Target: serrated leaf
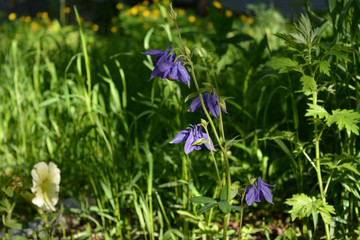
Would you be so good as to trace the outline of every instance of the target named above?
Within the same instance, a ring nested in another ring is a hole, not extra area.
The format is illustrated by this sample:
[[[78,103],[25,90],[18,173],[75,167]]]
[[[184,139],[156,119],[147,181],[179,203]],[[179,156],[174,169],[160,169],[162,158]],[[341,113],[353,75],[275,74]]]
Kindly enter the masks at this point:
[[[190,199],[190,201],[195,203],[198,204],[205,204],[212,203],[216,203],[218,202],[214,199],[209,197],[201,196],[197,196],[199,197],[194,197]]]
[[[223,201],[218,202],[219,207],[222,212],[226,214],[230,212],[231,208],[230,203],[225,200],[221,200]]]
[[[296,194],[292,196],[292,198],[286,200],[285,203],[286,204],[290,206],[292,206],[292,209],[288,212],[292,215],[291,216],[293,222],[297,217],[304,215],[308,217],[312,212],[312,208],[313,202],[311,198],[305,194],[303,193],[299,194]]]
[[[13,190],[9,189],[4,189],[3,192],[9,197],[13,197],[14,194]]]
[[[289,58],[271,58],[266,64],[266,66],[270,67],[276,70],[279,70],[279,73],[286,73],[295,70],[295,71],[299,71],[299,66],[298,62]]]
[[[6,228],[7,227],[13,229],[22,229],[22,224],[15,221],[16,220],[11,219],[9,220],[5,223]]]
[[[316,211],[321,214],[322,217],[324,221],[328,224],[331,222],[331,214],[335,214],[335,210],[333,206],[325,202],[320,199],[317,199],[315,205]]]
[[[357,135],[359,135],[359,127],[357,126],[360,121],[360,115],[359,113],[352,110],[342,109],[344,110],[337,109],[333,110],[327,121],[328,126],[329,126],[334,123],[337,125],[339,130],[343,130],[344,128],[348,131],[353,133]]]
[[[319,68],[320,72],[326,74],[328,76],[330,76],[330,65],[328,61],[326,60],[324,60],[319,63]]]
[[[303,86],[303,90],[306,96],[313,94],[312,93],[317,91],[317,85],[314,78],[310,76],[304,75],[303,75],[300,80],[301,81]]]
[[[217,204],[215,203],[210,203],[206,205],[199,209],[198,213],[197,214],[198,216],[204,212],[205,211],[215,206]]]
[[[355,166],[354,166],[350,163],[346,163],[342,164],[335,167],[339,170],[345,169],[344,168],[357,174],[358,175],[360,175],[359,171],[357,170]]]
[[[321,106],[316,104],[308,104],[309,106],[305,115],[305,116],[312,117],[316,118],[317,117],[321,119],[326,118],[324,119],[328,119],[329,115],[329,114],[324,107]]]

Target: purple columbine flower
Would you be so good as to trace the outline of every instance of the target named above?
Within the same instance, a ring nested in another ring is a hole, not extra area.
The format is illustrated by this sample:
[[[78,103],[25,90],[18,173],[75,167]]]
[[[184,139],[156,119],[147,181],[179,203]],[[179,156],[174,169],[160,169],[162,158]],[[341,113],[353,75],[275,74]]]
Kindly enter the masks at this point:
[[[203,98],[205,106],[207,111],[212,113],[214,117],[218,118],[219,116],[219,106],[218,101],[214,90],[214,94],[210,97],[210,94],[208,93],[202,93]],[[200,112],[203,114],[205,114],[203,110],[199,96],[197,96],[192,102],[189,107],[188,111],[190,112],[194,112],[198,109],[200,108]],[[228,113],[223,109],[222,107],[222,111],[225,113]]]
[[[270,190],[269,187],[275,187],[275,185],[270,185],[266,183],[261,180],[261,176],[260,178],[259,176],[256,184],[255,186],[255,182],[253,183],[251,187],[247,188],[246,195],[246,201],[249,206],[253,204],[256,200],[256,202],[261,202],[265,196],[265,200],[270,203],[273,204],[272,195]],[[251,179],[254,178],[253,176]]]
[[[203,138],[206,140],[210,140],[211,148],[214,152],[214,146],[212,141],[211,138],[209,138],[207,134],[202,132],[202,127],[200,126],[194,125],[190,125],[191,127],[185,130],[180,131],[174,138],[170,143],[180,143],[186,140],[184,150],[186,154],[190,153],[194,150],[200,150],[202,147],[202,145],[191,145],[197,140]],[[210,151],[210,147],[208,143],[205,143],[205,145]]]
[[[167,78],[167,79],[172,81],[175,80],[188,85],[190,88],[190,77],[185,67],[181,65],[182,58],[176,60],[176,51],[171,52],[172,47],[168,47],[165,51],[157,50],[151,50],[141,53],[147,55],[157,56],[153,63],[155,67],[152,72],[150,80],[155,77],[159,77],[163,79]]]
[[[50,237],[52,233],[56,225],[56,224],[60,222],[62,218],[62,214],[61,212],[53,222],[52,221],[51,227],[49,233]]]

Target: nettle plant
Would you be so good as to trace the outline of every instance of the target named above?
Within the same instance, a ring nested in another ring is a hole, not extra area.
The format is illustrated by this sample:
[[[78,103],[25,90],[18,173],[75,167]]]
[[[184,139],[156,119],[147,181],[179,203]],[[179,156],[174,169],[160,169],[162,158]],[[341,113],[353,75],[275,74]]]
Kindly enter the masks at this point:
[[[336,70],[332,71],[331,66],[341,67],[341,62],[351,62],[346,54],[344,45],[340,42],[335,42],[326,45],[322,38],[328,25],[324,24],[319,28],[313,28],[308,17],[302,15],[296,26],[296,32],[288,34],[282,33],[276,35],[288,44],[287,50],[293,55],[293,59],[282,57],[273,58],[266,64],[281,74],[298,73],[290,76],[298,76],[302,86],[301,92],[307,100],[307,107],[305,115],[313,127],[313,140],[306,143],[301,142],[297,137],[288,137],[289,133],[284,134],[283,138],[291,141],[296,147],[295,152],[304,156],[316,172],[318,192],[312,196],[303,193],[297,194],[286,200],[286,204],[292,207],[290,211],[292,220],[312,216],[315,231],[317,227],[319,213],[323,221],[326,239],[331,239],[335,231],[335,222],[334,215],[336,214],[334,206],[328,203],[327,196],[330,185],[343,180],[334,177],[336,171],[346,172],[350,178],[353,174],[359,175],[354,159],[356,154],[356,138],[359,134],[359,128],[360,114],[352,109],[330,109],[335,105],[336,89],[343,87],[351,89],[351,84],[331,81],[337,78]],[[323,141],[333,144],[331,139],[325,139],[334,128],[330,126],[335,126],[336,137],[341,139],[343,145],[347,145],[351,151],[347,153],[326,153],[320,148],[325,144],[319,144]],[[356,105],[356,97],[345,96],[345,99],[355,100]],[[309,238],[313,238],[313,233],[308,231]],[[352,106],[351,102],[343,105]]]
[[[170,143],[177,144],[185,142],[184,150],[185,154],[189,154],[195,150],[201,150],[204,145],[210,152],[212,158],[218,181],[218,190],[215,194],[216,198],[201,196],[196,196],[190,199],[194,204],[202,204],[197,213],[199,215],[208,210],[210,210],[208,222],[212,221],[212,209],[217,205],[223,214],[223,229],[222,234],[224,240],[232,233],[227,231],[229,224],[231,210],[240,211],[240,218],[239,239],[241,235],[244,199],[249,206],[256,202],[261,202],[264,198],[268,203],[273,203],[270,187],[275,187],[275,185],[270,185],[262,181],[261,177],[257,178],[252,177],[243,189],[231,189],[231,178],[228,155],[228,150],[232,143],[237,142],[236,138],[226,141],[223,123],[223,115],[228,113],[226,109],[225,97],[218,96],[218,90],[211,83],[205,82],[201,82],[204,87],[200,88],[199,83],[195,73],[194,64],[192,61],[193,51],[184,45],[176,19],[176,13],[170,5],[171,10],[169,16],[174,21],[181,43],[181,48],[177,48],[167,47],[165,51],[159,50],[150,50],[142,53],[146,55],[157,56],[153,63],[154,67],[150,79],[158,77],[172,81],[177,81],[186,85],[190,88],[194,84],[197,91],[188,95],[185,100],[186,103],[189,99],[194,98],[189,107],[188,112],[194,112],[199,109],[201,113],[205,115],[207,120],[201,119],[199,124],[190,124],[188,128],[179,132]],[[221,158],[221,162],[224,166],[225,172],[222,174],[219,170],[217,158]],[[232,205],[232,201],[238,196],[241,201],[241,206]],[[210,136],[214,136],[216,141],[215,145]]]

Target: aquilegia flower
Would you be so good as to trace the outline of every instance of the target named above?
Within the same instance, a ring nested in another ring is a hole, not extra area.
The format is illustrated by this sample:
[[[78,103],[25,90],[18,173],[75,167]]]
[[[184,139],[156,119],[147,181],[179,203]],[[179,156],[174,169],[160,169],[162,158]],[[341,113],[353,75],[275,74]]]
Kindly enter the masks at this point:
[[[181,64],[182,58],[176,59],[176,51],[171,52],[172,47],[168,47],[165,51],[157,50],[151,50],[141,53],[147,55],[157,56],[153,63],[154,68],[151,74],[150,80],[155,77],[159,77],[163,79],[167,79],[172,81],[175,80],[188,85],[190,88],[190,77],[185,67]]]
[[[60,171],[56,165],[51,161],[48,165],[44,162],[38,162],[34,167],[31,173],[33,180],[33,186],[31,190],[36,196],[32,199],[32,203],[36,205],[40,208],[45,211],[56,211],[55,206],[58,201],[59,186],[60,180]]]
[[[174,138],[170,143],[180,143],[186,140],[184,150],[186,154],[188,154],[194,150],[200,150],[202,147],[202,145],[192,145],[195,141],[202,138],[206,140],[210,140],[211,148],[214,152],[214,147],[213,143],[211,139],[207,134],[202,132],[202,128],[201,126],[193,125],[189,125],[192,126],[185,130],[180,131]],[[205,143],[205,145],[210,151],[210,147],[208,143]]]
[[[273,204],[272,195],[270,190],[269,187],[275,187],[275,185],[270,185],[266,183],[261,180],[261,177],[258,177],[258,179],[256,183],[254,182],[251,187],[247,188],[246,195],[246,201],[249,206],[253,204],[256,200],[256,202],[261,202],[265,196],[265,200],[270,203]]]
[[[219,106],[218,101],[214,90],[214,94],[210,97],[210,94],[208,93],[202,93],[203,98],[205,106],[207,111],[212,113],[214,117],[218,118],[219,116]],[[189,107],[188,112],[194,112],[198,109],[200,108],[200,112],[203,114],[204,114],[199,95],[192,101],[192,102]],[[226,113],[228,113],[223,109],[222,107],[222,111]]]

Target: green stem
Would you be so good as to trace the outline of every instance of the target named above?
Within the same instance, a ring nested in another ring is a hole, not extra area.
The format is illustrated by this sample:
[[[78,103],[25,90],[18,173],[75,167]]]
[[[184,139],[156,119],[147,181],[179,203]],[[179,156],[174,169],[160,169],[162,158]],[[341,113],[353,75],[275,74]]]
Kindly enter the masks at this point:
[[[241,205],[240,203],[241,210],[240,214],[239,227],[238,240],[241,240],[242,238],[242,232],[243,216],[243,210],[244,212],[243,205],[243,201],[246,193],[247,187],[245,187],[244,191],[241,198]]]
[[[320,145],[319,147],[320,140],[320,136],[317,124],[315,118],[314,123],[315,145],[315,160],[317,177],[320,191],[321,197],[323,202],[326,203],[326,199],[325,194],[323,187],[322,175],[321,174],[320,155]],[[326,239],[329,240],[330,240],[330,236],[329,227],[328,223],[326,222],[324,218],[323,218],[325,229],[326,235]],[[317,94],[315,91],[313,94],[313,103],[314,105],[317,104]]]

